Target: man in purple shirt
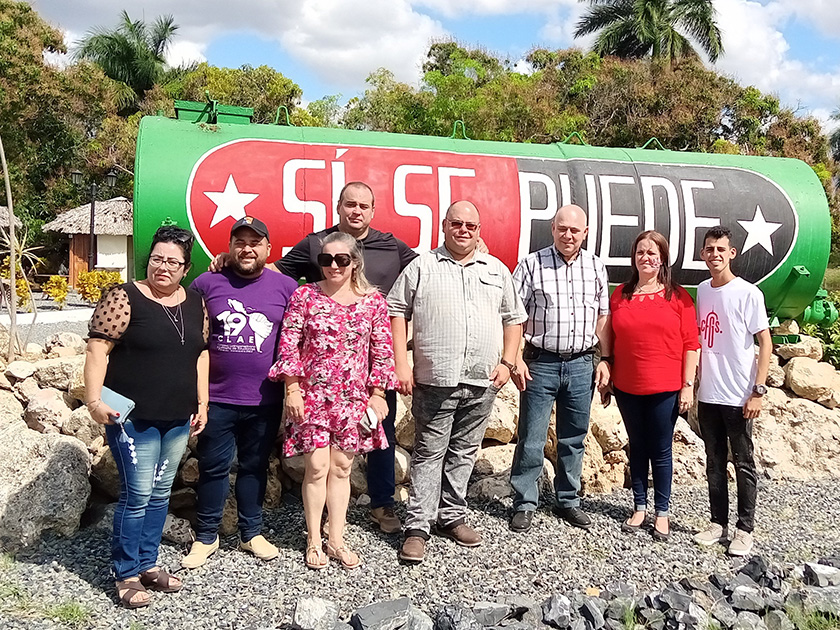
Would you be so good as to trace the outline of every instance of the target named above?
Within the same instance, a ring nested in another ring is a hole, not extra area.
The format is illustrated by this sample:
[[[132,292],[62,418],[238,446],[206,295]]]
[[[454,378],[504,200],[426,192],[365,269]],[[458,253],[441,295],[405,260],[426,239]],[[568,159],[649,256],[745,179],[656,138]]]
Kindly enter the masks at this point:
[[[200,567],[219,546],[218,531],[229,487],[229,475],[234,452],[239,460],[235,486],[241,548],[264,560],[271,560],[279,554],[278,549],[262,535],[262,505],[266,489],[268,461],[281,423],[283,396],[282,386],[267,379],[268,370],[275,360],[280,328],[288,299],[299,285],[285,274],[263,273],[271,248],[266,224],[247,215],[232,226],[229,250],[231,264],[219,273],[204,273],[191,284],[204,297],[210,322],[210,380],[208,424],[198,441],[199,472],[196,541],[182,563],[185,568]]]

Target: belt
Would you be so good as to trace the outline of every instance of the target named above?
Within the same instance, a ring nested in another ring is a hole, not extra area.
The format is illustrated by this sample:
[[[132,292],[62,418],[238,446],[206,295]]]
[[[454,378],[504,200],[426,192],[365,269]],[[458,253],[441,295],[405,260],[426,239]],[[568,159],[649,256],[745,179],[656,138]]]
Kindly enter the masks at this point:
[[[545,353],[556,357],[563,361],[571,361],[587,355],[593,355],[597,352],[594,347],[580,352],[566,353],[558,353],[535,346],[529,342],[526,342],[525,347],[533,352],[540,353]]]

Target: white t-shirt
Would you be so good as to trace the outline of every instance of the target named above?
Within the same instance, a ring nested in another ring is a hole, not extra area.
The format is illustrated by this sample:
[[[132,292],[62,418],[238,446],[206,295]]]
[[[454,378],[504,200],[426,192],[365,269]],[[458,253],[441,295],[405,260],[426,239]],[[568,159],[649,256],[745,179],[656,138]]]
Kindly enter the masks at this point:
[[[754,386],[757,367],[754,344],[754,335],[769,327],[763,294],[757,287],[737,277],[721,287],[713,287],[710,279],[702,283],[697,288],[696,309],[701,338],[701,350],[698,401],[733,406],[741,406],[746,403]]]

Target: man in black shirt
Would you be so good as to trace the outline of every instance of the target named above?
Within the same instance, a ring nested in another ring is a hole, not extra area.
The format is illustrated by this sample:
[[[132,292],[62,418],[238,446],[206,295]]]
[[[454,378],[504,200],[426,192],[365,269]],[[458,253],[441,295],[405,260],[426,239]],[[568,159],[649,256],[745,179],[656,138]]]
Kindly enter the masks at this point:
[[[321,250],[321,241],[328,234],[339,231],[352,235],[357,239],[362,250],[367,279],[386,296],[399,274],[418,255],[408,245],[388,232],[382,232],[369,227],[375,213],[375,200],[373,191],[366,183],[356,181],[346,184],[340,193],[337,205],[338,225],[307,235],[274,265],[277,270],[295,279],[305,278],[307,282],[315,282],[323,279],[321,268],[316,259]],[[370,517],[384,533],[395,533],[401,530],[401,524],[394,512],[395,473],[394,464],[396,439],[394,426],[396,413],[397,395],[395,391],[387,391],[386,395],[389,411],[383,425],[389,445],[388,449],[371,451],[367,456],[367,470],[368,492],[370,499]],[[210,269],[216,270],[227,264],[227,255],[219,254]]]

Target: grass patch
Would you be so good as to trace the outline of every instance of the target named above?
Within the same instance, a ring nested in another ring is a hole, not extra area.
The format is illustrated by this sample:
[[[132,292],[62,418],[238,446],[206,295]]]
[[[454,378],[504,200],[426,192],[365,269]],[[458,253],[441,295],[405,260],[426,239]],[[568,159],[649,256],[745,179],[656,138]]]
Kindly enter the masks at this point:
[[[0,553],[0,571],[7,571],[13,568],[15,563],[15,559],[13,555],[8,553]]]
[[[823,288],[829,291],[840,291],[840,267],[838,268],[826,268],[823,284]]]
[[[787,612],[788,616],[797,630],[836,630],[840,629],[840,618],[833,615],[825,615],[815,611],[808,613],[797,607],[788,607]]]
[[[73,627],[80,627],[89,620],[90,614],[86,608],[77,602],[65,602],[44,609],[44,614],[47,618],[55,620],[65,625]]]
[[[145,626],[139,621],[135,620],[132,620],[129,625],[129,630],[145,630]]]

